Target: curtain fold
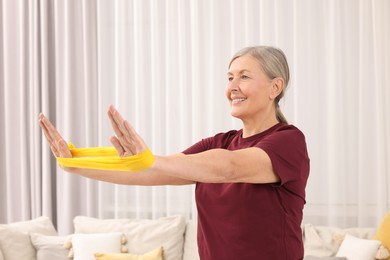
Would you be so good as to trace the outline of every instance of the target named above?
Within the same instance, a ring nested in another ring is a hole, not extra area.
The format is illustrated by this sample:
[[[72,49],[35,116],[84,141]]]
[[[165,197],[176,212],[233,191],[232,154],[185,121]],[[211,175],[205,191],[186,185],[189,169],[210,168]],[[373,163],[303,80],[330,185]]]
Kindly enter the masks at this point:
[[[387,101],[390,97],[390,50],[390,2],[384,0],[374,1],[366,0],[322,1],[252,0],[239,1],[173,0],[117,0],[57,0],[0,0],[0,7],[0,123],[0,222],[9,222],[45,215],[52,218],[61,233],[71,233],[73,216],[154,218],[179,213],[189,218],[196,219],[193,186],[136,187],[98,182],[63,172],[57,165],[42,135],[37,122],[39,112],[43,112],[54,122],[65,138],[80,147],[109,145],[109,136],[113,134],[106,113],[109,104],[114,104],[135,127],[154,153],[163,155],[180,152],[202,138],[241,127],[241,122],[230,117],[225,93],[227,67],[232,54],[249,45],[272,45],[281,48],[286,54],[290,65],[291,81],[281,106],[289,122],[299,127],[306,135],[311,162],[311,175],[308,182],[304,221],[322,225],[349,226],[376,226],[390,207],[389,179],[390,165],[390,106]]]

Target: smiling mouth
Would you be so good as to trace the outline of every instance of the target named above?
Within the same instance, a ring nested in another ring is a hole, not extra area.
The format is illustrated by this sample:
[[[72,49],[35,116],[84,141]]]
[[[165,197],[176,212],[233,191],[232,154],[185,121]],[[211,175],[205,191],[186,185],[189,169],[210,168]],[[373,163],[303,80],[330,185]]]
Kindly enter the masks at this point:
[[[246,100],[246,98],[234,98],[236,99],[232,99],[232,104],[237,104],[242,102]]]

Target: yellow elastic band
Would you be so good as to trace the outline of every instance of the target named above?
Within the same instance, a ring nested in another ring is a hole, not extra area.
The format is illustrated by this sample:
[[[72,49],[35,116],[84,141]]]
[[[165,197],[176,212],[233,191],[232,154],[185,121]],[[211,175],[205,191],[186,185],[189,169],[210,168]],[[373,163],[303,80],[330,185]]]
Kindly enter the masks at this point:
[[[147,148],[144,152],[132,156],[124,157],[119,157],[115,148],[113,147],[103,147],[81,148],[75,148],[73,144],[69,142],[68,146],[72,154],[73,158],[66,158],[56,157],[57,161],[61,166],[66,167],[84,168],[106,170],[133,171],[140,171],[151,167],[155,160],[155,158],[151,151]]]

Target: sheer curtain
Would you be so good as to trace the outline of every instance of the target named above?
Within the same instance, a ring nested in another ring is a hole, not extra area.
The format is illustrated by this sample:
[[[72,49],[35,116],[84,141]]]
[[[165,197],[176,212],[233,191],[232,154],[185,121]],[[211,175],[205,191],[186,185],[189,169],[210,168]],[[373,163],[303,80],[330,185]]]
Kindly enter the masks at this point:
[[[156,155],[178,153],[200,139],[220,132],[241,127],[240,122],[230,117],[228,104],[224,94],[227,65],[234,52],[247,45],[274,45],[284,50],[289,61],[292,78],[282,108],[288,119],[305,133],[311,160],[311,174],[307,188],[307,202],[304,213],[304,221],[321,225],[350,226],[376,226],[390,207],[389,180],[390,126],[389,86],[390,78],[390,2],[364,0],[322,1],[192,0],[135,0],[131,1],[51,0],[1,0],[0,81],[0,147],[0,222],[9,222],[45,215],[50,216],[57,225],[60,233],[72,232],[72,220],[74,216],[154,218],[179,213],[190,219],[196,218],[193,186],[138,187],[102,183],[65,173],[56,164],[41,134],[37,121],[40,110],[53,120],[65,138],[80,147],[109,145],[108,138],[113,134],[106,115],[108,104],[114,104],[135,127]]]

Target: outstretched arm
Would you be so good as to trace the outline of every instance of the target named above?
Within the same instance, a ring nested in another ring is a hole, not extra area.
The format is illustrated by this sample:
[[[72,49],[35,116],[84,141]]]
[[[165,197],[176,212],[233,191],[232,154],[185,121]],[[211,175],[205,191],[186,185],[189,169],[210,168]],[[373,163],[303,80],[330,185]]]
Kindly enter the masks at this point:
[[[232,151],[221,149],[213,149],[201,153],[189,155],[161,156],[156,156],[155,162],[152,167],[146,170],[149,174],[156,175],[163,174],[185,180],[196,182],[219,183],[239,182],[254,183],[275,183],[281,180],[274,171],[271,161],[266,152],[261,149],[255,147]],[[112,126],[117,136],[111,137],[111,141],[120,155],[133,155],[144,151],[147,147],[142,139],[128,122],[120,114],[113,106],[110,106],[108,113]]]
[[[222,149],[215,149],[192,155],[177,154],[168,156],[156,156],[156,160],[152,166],[145,170],[137,172],[112,171],[77,168],[65,168],[66,171],[74,173],[90,178],[98,180],[121,184],[140,185],[176,185],[191,184],[196,182],[217,183],[231,183],[235,182],[258,183],[274,183],[280,180],[273,169],[271,161],[267,154],[259,148],[254,147],[233,151]],[[143,152],[147,147],[142,139],[133,128],[120,114],[112,105],[107,112],[116,135],[109,138],[117,151],[119,156],[131,156]],[[71,157],[70,151],[62,137],[48,119],[42,113],[40,116],[40,124],[55,156],[64,157]]]

